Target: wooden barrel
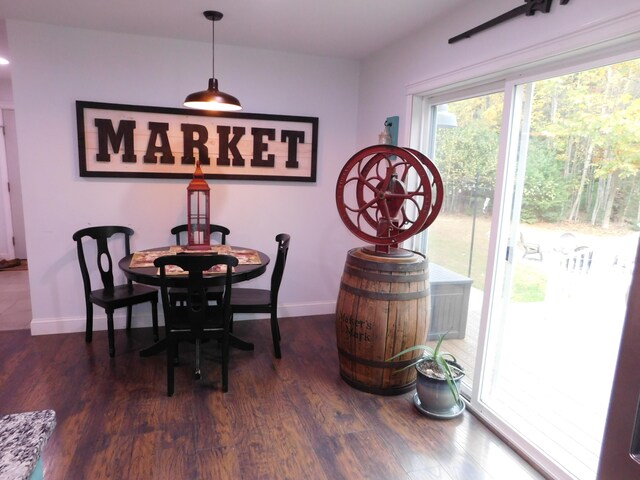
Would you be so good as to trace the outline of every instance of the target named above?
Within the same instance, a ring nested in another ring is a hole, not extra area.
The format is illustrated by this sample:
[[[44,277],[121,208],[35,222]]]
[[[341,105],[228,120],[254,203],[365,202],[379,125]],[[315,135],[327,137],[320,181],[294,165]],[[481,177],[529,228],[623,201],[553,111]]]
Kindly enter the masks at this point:
[[[391,362],[384,361],[406,348],[426,342],[429,327],[430,309],[428,262],[424,255],[406,251],[407,256],[401,257],[380,256],[372,254],[361,248],[349,250],[344,268],[336,310],[336,331],[341,377],[353,387],[367,392],[385,395],[401,394],[414,388],[416,377],[415,369],[411,368],[399,373],[394,372],[419,356],[421,351],[409,353]]]

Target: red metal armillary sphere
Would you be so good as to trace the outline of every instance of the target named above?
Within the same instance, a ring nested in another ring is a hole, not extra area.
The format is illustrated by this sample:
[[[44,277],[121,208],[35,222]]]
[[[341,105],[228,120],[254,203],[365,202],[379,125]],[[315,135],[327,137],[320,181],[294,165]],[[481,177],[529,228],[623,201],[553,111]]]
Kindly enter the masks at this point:
[[[433,162],[417,150],[386,145],[376,145],[365,148],[353,155],[343,168],[338,178],[336,189],[336,202],[340,216],[347,228],[359,238],[375,245],[396,245],[425,229],[435,220],[441,208],[443,199],[443,185],[441,176]]]

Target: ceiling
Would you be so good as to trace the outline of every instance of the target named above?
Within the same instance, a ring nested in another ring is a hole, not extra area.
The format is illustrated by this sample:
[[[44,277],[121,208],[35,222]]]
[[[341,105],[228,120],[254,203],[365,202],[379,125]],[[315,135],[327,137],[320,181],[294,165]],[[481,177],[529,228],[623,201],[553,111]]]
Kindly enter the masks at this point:
[[[216,43],[270,49],[298,53],[352,59],[361,59],[473,0],[400,0],[395,2],[384,0],[150,0],[0,0],[0,19],[16,19],[72,27],[199,41],[211,41],[211,24],[201,13],[206,10],[219,10],[225,17],[215,25]],[[4,28],[0,28],[0,55],[11,56],[6,47],[6,38],[2,40]]]

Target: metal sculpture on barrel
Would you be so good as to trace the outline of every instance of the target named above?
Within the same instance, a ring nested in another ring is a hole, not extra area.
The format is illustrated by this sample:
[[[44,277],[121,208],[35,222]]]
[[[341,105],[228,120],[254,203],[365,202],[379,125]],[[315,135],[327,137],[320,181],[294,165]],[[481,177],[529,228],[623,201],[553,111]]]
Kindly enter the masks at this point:
[[[440,211],[444,195],[442,179],[436,167],[430,159],[417,150],[387,145],[374,145],[359,151],[344,166],[338,178],[336,189],[336,202],[341,219],[349,230],[357,237],[371,244],[350,250],[347,256],[336,309],[336,328],[341,376],[348,383],[358,389],[383,395],[400,394],[412,389],[415,382],[415,372],[412,368],[396,374],[396,370],[410,363],[420,352],[409,354],[394,363],[384,361],[409,346],[426,343],[430,317],[428,262],[425,256],[417,252],[401,248],[400,244],[431,225]]]

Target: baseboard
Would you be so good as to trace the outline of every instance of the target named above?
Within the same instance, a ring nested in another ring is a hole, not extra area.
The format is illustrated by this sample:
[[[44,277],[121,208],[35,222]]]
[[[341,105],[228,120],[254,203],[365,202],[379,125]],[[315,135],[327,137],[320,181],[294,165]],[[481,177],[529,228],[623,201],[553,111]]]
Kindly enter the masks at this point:
[[[80,317],[47,318],[33,319],[30,325],[32,335],[44,335],[85,332],[85,319],[84,315]],[[280,318],[309,316],[335,313],[336,301],[299,304],[286,304],[280,305],[278,314]],[[151,312],[138,313],[134,312],[134,319],[132,328],[152,327]],[[107,322],[105,313],[99,314],[97,307],[94,311],[94,331],[107,330]],[[124,309],[114,315],[114,325],[116,329],[126,329],[126,314]],[[267,314],[236,314],[233,319],[238,321],[268,318]],[[163,315],[159,311],[159,324],[164,325]]]
[[[335,313],[336,303],[335,301],[331,302],[321,302],[306,304],[285,304],[279,306],[278,314],[279,318],[296,317],[330,314]],[[239,320],[248,320],[269,318],[269,314],[234,314],[234,321]]]
[[[42,335],[85,332],[86,316],[80,317],[51,318],[39,319],[33,319],[30,325],[32,335]],[[132,328],[152,327],[152,319],[150,313],[138,313],[134,312],[133,317]],[[107,330],[107,322],[106,315],[100,314],[94,310],[93,330],[98,331]],[[124,309],[121,313],[116,312],[114,316],[114,325],[115,329],[126,329],[126,314]],[[163,326],[163,318],[161,314],[159,316],[159,323]]]

